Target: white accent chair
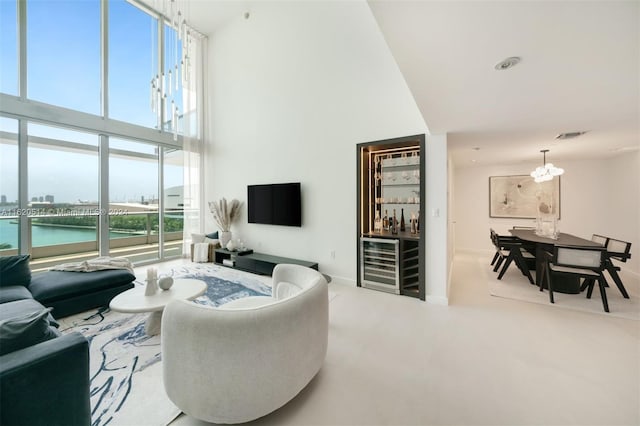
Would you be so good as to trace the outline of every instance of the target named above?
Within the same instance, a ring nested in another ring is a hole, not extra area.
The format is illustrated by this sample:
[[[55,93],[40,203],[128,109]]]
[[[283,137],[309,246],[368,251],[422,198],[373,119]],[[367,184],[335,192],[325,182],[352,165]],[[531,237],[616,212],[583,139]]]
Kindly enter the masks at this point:
[[[215,308],[179,300],[169,303],[164,310],[161,334],[164,384],[167,394],[174,404],[186,414],[200,420],[217,423],[243,423],[259,418],[281,407],[297,395],[319,371],[326,356],[328,333],[328,292],[326,279],[318,271],[297,265],[279,264],[273,269],[273,297],[246,297]]]

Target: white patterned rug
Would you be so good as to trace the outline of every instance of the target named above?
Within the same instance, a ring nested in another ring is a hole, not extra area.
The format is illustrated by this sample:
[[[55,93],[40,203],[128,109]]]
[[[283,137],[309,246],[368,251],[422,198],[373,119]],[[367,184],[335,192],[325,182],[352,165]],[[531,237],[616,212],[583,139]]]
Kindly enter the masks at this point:
[[[90,358],[92,425],[166,425],[180,414],[180,410],[174,406],[165,394],[162,379],[160,336],[147,336],[143,330],[147,314],[125,314],[102,309],[88,311],[59,320],[62,333],[79,331],[90,341]],[[158,271],[159,275],[177,278],[195,278],[207,282],[207,293],[193,302],[214,306],[218,306],[232,300],[253,295],[271,295],[270,277],[262,277],[214,265],[194,263]]]

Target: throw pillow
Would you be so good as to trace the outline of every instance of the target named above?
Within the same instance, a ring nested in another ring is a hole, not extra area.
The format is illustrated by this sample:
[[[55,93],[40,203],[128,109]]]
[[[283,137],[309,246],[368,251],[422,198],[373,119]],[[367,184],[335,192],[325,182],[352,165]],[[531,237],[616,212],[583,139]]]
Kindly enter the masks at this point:
[[[206,235],[207,238],[217,240],[219,237],[218,231],[211,233]]]
[[[205,237],[207,237],[203,234],[191,234],[192,239],[192,243],[196,244],[205,242]]]
[[[220,248],[220,241],[217,239],[212,239],[208,237],[206,237],[204,241],[206,243],[215,245],[214,246],[214,248]]]
[[[12,256],[0,257],[0,287],[20,285],[26,287],[30,284],[31,278],[31,273],[29,263],[30,255],[16,255]]]
[[[52,308],[44,308],[28,312],[0,321],[0,355],[16,351],[56,337],[59,335],[49,327],[48,315]]]

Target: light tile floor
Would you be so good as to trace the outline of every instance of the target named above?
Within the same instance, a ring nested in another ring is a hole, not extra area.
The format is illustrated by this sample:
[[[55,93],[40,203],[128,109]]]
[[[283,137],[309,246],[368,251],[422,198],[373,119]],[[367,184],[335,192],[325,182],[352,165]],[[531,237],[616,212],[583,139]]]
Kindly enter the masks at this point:
[[[421,425],[444,424],[467,425],[593,425],[640,425],[640,322],[562,309],[490,296],[483,281],[477,256],[462,254],[455,257],[449,306],[436,306],[410,298],[332,283],[329,289],[336,294],[330,305],[329,349],[324,367],[308,387],[283,408],[252,423],[279,425]],[[197,425],[202,423],[183,415],[172,425]]]

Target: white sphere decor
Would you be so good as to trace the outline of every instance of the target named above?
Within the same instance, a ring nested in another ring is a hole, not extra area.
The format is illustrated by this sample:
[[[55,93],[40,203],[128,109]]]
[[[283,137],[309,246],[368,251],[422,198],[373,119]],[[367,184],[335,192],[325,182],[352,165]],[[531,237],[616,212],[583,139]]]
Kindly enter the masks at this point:
[[[158,280],[158,286],[163,290],[169,290],[170,288],[173,284],[173,278],[171,277],[163,277]]]

